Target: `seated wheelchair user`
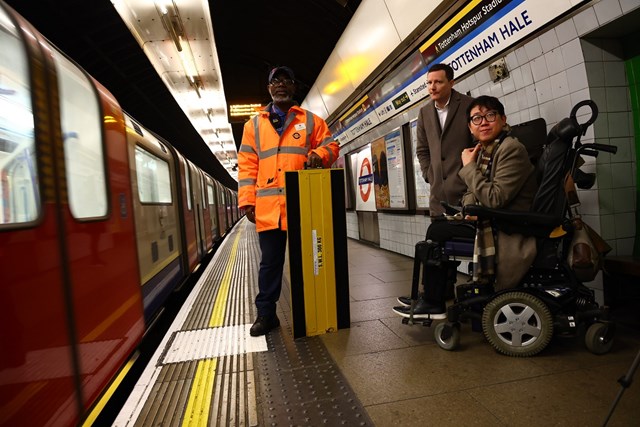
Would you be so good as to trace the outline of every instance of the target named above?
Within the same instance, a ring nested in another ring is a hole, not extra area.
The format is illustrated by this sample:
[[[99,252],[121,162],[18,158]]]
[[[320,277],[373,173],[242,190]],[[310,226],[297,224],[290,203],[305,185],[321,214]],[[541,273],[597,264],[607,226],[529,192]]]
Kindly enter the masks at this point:
[[[591,101],[583,101],[574,106],[569,117],[562,120],[550,130],[535,169],[531,166],[525,147],[510,136],[502,104],[496,98],[483,96],[476,99],[468,112],[470,130],[481,145],[462,153],[463,167],[460,174],[470,189],[463,199],[463,212],[432,223],[427,233],[427,240],[417,244],[411,298],[398,298],[404,305],[393,310],[404,317],[403,323],[413,324],[415,320],[429,327],[433,319],[448,319],[435,327],[435,340],[442,349],[453,350],[460,344],[460,321],[471,319],[473,329],[481,328],[490,344],[499,352],[511,356],[532,356],[543,350],[554,335],[575,336],[586,327],[585,344],[592,353],[603,354],[612,348],[615,325],[608,320],[608,310],[597,305],[593,292],[579,281],[594,280],[574,271],[568,262],[574,232],[581,223],[575,186],[586,189],[593,185],[594,177],[579,170],[582,155],[597,156],[599,151],[616,152],[617,147],[601,144],[580,144],[580,138],[597,117],[597,106]],[[456,298],[453,305],[445,307],[445,290],[459,258],[468,259],[473,258],[473,282],[456,286]],[[591,118],[579,125],[576,112],[585,105],[591,109]],[[418,283],[421,265],[424,269],[425,294],[418,299]]]

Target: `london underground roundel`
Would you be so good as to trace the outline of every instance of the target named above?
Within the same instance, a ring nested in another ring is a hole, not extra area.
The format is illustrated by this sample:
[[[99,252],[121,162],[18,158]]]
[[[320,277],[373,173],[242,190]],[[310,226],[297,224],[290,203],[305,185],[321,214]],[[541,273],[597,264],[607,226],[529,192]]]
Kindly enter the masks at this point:
[[[359,188],[361,199],[365,202],[367,202],[371,193],[373,177],[372,170],[370,162],[368,158],[364,158],[363,162],[361,164],[359,176]]]

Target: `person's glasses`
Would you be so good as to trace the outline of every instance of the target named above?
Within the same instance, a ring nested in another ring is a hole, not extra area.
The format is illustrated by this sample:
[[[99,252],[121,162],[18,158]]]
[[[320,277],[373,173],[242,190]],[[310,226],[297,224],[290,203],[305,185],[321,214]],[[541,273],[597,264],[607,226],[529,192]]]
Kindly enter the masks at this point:
[[[496,119],[498,115],[499,114],[495,111],[491,111],[483,115],[478,114],[471,116],[470,121],[472,123],[475,125],[480,125],[482,122],[484,118],[488,123],[495,122]]]
[[[291,85],[295,82],[291,79],[286,79],[288,78],[283,79],[273,78],[269,83],[270,86],[277,86],[281,84],[288,86],[289,85]]]

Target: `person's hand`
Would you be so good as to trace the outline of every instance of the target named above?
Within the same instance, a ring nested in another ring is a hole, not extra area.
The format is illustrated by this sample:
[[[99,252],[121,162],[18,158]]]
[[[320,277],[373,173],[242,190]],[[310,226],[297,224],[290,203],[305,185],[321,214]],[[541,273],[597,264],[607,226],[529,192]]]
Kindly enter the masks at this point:
[[[465,215],[464,219],[468,221],[477,221],[478,219],[478,217],[474,215],[474,216],[469,215]]]
[[[312,152],[308,155],[307,162],[307,166],[310,168],[322,168],[323,166],[323,162],[321,157],[317,154],[313,152]]]
[[[253,223],[255,224],[256,220],[255,219],[255,206],[246,206],[245,209],[245,214],[248,220]]]
[[[476,161],[479,154],[479,152],[481,148],[481,144],[477,143],[475,147],[471,148],[464,149],[461,154],[461,159],[463,166],[465,166],[470,163]]]

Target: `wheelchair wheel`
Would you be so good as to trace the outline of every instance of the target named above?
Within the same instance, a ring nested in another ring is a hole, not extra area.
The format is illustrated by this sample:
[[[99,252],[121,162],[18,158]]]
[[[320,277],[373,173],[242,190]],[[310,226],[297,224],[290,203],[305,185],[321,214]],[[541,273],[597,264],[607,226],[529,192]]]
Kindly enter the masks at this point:
[[[459,345],[460,341],[460,327],[459,323],[450,323],[444,322],[437,325],[434,330],[434,335],[436,342],[439,346],[441,348],[448,351],[452,351],[456,349]]]
[[[500,295],[488,302],[483,311],[482,324],[484,335],[492,346],[499,352],[508,356],[525,357],[532,356],[543,350],[551,340],[553,333],[553,321],[552,316],[546,304],[536,297],[528,293],[515,291]]]
[[[608,339],[607,335],[609,327],[605,324],[600,322],[595,322],[588,329],[585,336],[585,345],[590,352],[597,355],[608,353],[611,349],[613,345],[613,338]]]

